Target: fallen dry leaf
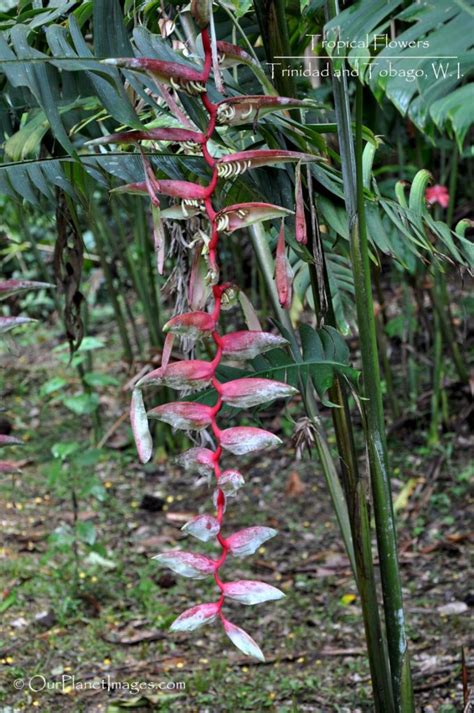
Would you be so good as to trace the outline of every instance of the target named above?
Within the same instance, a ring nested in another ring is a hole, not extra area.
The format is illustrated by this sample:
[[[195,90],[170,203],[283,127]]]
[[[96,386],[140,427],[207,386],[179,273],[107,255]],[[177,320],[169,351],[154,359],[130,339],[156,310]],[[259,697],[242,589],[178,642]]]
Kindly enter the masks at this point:
[[[302,495],[305,489],[305,485],[301,480],[297,472],[296,471],[292,471],[288,479],[285,490],[285,494],[289,497],[296,498]]]

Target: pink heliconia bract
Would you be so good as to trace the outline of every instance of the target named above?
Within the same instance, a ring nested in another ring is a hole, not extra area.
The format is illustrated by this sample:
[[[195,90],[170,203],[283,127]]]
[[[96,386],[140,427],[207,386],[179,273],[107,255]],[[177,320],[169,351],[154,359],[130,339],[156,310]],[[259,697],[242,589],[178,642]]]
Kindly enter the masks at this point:
[[[307,231],[304,210],[304,205],[301,178],[301,163],[298,163],[295,171],[295,237],[297,241],[302,244],[307,244]]]
[[[219,489],[223,492],[226,497],[232,497],[236,495],[240,488],[244,486],[245,481],[241,473],[235,470],[229,469],[222,472],[218,480]]]
[[[0,333],[5,333],[18,326],[29,323],[36,321],[30,318],[20,316],[10,317],[6,317],[0,316]]]
[[[219,62],[222,66],[227,67],[239,63],[253,64],[255,61],[247,52],[237,45],[234,45],[225,41],[217,41],[217,50],[219,54]]]
[[[22,445],[23,443],[21,440],[16,437],[8,435],[2,434],[0,434],[0,446],[15,445]]]
[[[250,408],[267,402],[276,399],[289,397],[297,393],[297,389],[283,382],[262,378],[253,378],[252,377],[238,379],[224,383],[221,387],[221,397],[223,402],[232,406],[239,408]]]
[[[216,322],[213,315],[206,312],[192,312],[175,316],[164,325],[163,331],[195,338],[205,335],[210,335],[216,328]]]
[[[291,308],[292,298],[293,272],[286,252],[284,226],[282,222],[277,245],[275,264],[275,281],[280,303],[285,310]]]
[[[220,526],[219,521],[215,517],[206,514],[197,516],[184,525],[182,529],[186,534],[190,534],[203,542],[207,542],[215,538],[218,534],[220,530]]]
[[[182,90],[192,95],[198,94],[205,91],[204,83],[205,79],[202,72],[183,64],[142,57],[109,58],[102,60],[102,63],[116,66],[137,71],[145,72],[160,82],[171,85],[175,89]]]
[[[193,131],[187,129],[165,128],[156,128],[143,131],[130,131],[111,134],[86,142],[89,146],[96,145],[105,145],[113,143],[127,143],[129,144],[141,141],[149,141],[186,142],[202,143],[205,137],[202,133]]]
[[[274,434],[266,430],[254,427],[235,427],[222,430],[220,441],[222,447],[235,455],[244,455],[255,451],[269,449],[281,444],[281,439]]]
[[[216,223],[219,230],[229,234],[239,229],[246,228],[253,224],[276,218],[282,218],[291,214],[291,211],[276,205],[263,203],[243,203],[229,206],[224,208],[217,213],[216,218]]]
[[[236,360],[250,360],[272,349],[285,346],[287,344],[287,340],[281,336],[266,332],[254,330],[246,330],[226,334],[222,336],[221,341],[224,355]]]
[[[178,550],[161,553],[154,558],[158,563],[185,577],[200,579],[212,576],[219,591],[215,602],[199,604],[183,612],[170,626],[173,631],[187,632],[219,619],[229,640],[243,653],[264,661],[262,650],[248,634],[225,618],[223,608],[228,600],[248,605],[281,599],[284,593],[271,585],[252,580],[222,581],[222,569],[231,558],[251,555],[277,533],[273,528],[254,526],[226,535],[223,522],[227,501],[236,496],[245,483],[243,476],[231,463],[223,470],[222,459],[275,447],[282,442],[273,432],[251,426],[222,427],[223,407],[250,408],[274,399],[291,397],[297,390],[283,382],[251,376],[224,382],[219,368],[223,359],[231,361],[249,361],[272,349],[284,348],[288,343],[283,337],[263,331],[248,298],[233,285],[220,282],[218,252],[220,236],[260,222],[285,218],[293,212],[280,206],[258,202],[215,206],[215,191],[220,178],[232,177],[254,168],[296,162],[298,172],[303,162],[318,160],[317,156],[296,151],[253,149],[215,158],[210,152],[210,140],[216,125],[245,123],[247,119],[257,121],[260,112],[279,111],[304,105],[294,99],[262,96],[234,97],[214,103],[206,89],[212,70],[217,71],[217,58],[225,67],[240,61],[250,65],[255,62],[245,50],[225,42],[217,42],[213,49],[207,25],[212,5],[205,0],[192,0],[191,12],[200,28],[204,59],[202,68],[145,58],[110,59],[105,62],[130,70],[147,72],[157,82],[170,110],[187,126],[183,110],[178,105],[182,90],[200,101],[209,118],[207,128],[201,133],[186,129],[164,128],[124,132],[97,139],[93,144],[165,141],[197,144],[212,174],[208,185],[179,180],[162,180],[157,178],[148,156],[141,152],[145,181],[123,186],[117,190],[148,194],[151,200],[159,271],[164,267],[164,237],[161,219],[189,220],[197,215],[207,218],[209,228],[197,232],[192,240],[188,262],[191,266],[187,295],[190,312],[172,317],[166,324],[161,366],[145,375],[137,382],[132,396],[131,422],[141,462],[151,459],[152,447],[147,419],[155,418],[179,429],[200,431],[208,428],[206,446],[196,446],[182,453],[176,460],[182,467],[214,481],[212,496],[216,514],[201,513],[192,518],[182,528],[183,533],[220,548],[218,557]],[[146,412],[141,391],[148,386],[164,386],[179,390],[198,390],[208,386],[215,392],[210,405],[205,394],[206,403],[190,400],[162,404]],[[173,340],[178,337],[206,342],[215,346],[214,356],[207,360],[195,359],[170,362]],[[276,280],[281,301],[287,308],[291,303],[291,281],[282,225],[276,259]],[[220,334],[221,311],[236,303],[237,294],[246,323],[251,329]],[[161,211],[159,195],[177,198],[181,201]],[[170,85],[178,94],[173,94],[162,85]],[[297,195],[298,217],[301,211],[301,201]]]
[[[268,601],[282,599],[285,595],[283,592],[274,586],[259,581],[249,580],[241,580],[233,582],[224,583],[224,595],[228,598],[246,605],[252,605]]]
[[[176,362],[152,371],[145,375],[137,384],[138,387],[164,385],[176,389],[201,389],[210,384],[215,372],[215,367],[212,362],[197,360]]]
[[[156,194],[160,194],[171,197],[176,197],[185,200],[205,200],[208,196],[208,188],[188,181],[174,180],[157,180],[156,187]],[[141,194],[149,192],[146,181],[141,182],[136,182],[115,188],[114,191],[121,193],[125,192]]]
[[[181,551],[170,551],[152,557],[161,564],[169,568],[176,573],[189,578],[202,579],[215,572],[215,561],[210,558],[203,555]]]
[[[196,447],[186,451],[176,458],[176,462],[187,470],[192,470],[202,475],[209,476],[214,473],[215,461],[214,452],[209,449]]]
[[[223,624],[225,633],[236,647],[246,655],[252,657],[256,658],[264,663],[265,658],[260,648],[252,638],[242,629],[223,618]]]
[[[147,416],[142,394],[140,389],[136,388],[133,392],[131,402],[130,418],[135,441],[141,463],[146,463],[151,459],[153,448],[152,438],[149,429]]]
[[[13,461],[0,460],[0,474],[19,472],[19,469],[18,464]]]
[[[217,123],[221,125],[238,125],[255,121],[260,117],[270,112],[277,111],[284,111],[295,108],[303,108],[307,105],[304,101],[285,97],[254,95],[246,96],[234,96],[224,99],[217,104]]]
[[[230,552],[234,555],[240,557],[244,557],[255,553],[264,542],[278,534],[275,529],[266,527],[256,526],[239,531],[227,538],[226,542]]]
[[[27,290],[34,289],[49,288],[54,286],[52,284],[43,282],[18,279],[10,279],[6,280],[0,280],[0,299],[4,299],[11,296]]]
[[[314,155],[291,151],[281,150],[247,150],[245,151],[227,155],[218,159],[217,164],[217,169],[218,175],[225,178],[234,175],[238,175],[249,169],[282,164],[289,162],[313,161],[319,158]]]
[[[200,430],[204,429],[212,424],[212,409],[208,406],[187,401],[188,402],[173,402],[156,407],[148,411],[148,417],[154,418],[169,424],[174,428],[184,430]]]
[[[219,615],[219,606],[216,602],[211,604],[202,604],[191,608],[182,613],[171,625],[170,629],[173,631],[192,631],[205,624],[212,622]]]

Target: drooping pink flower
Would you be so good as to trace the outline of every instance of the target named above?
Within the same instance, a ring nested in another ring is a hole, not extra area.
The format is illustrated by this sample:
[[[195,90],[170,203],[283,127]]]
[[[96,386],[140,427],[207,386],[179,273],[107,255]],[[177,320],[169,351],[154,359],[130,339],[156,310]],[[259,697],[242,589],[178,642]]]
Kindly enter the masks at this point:
[[[449,195],[447,187],[439,184],[434,185],[434,186],[427,188],[425,194],[427,202],[431,205],[437,203],[443,208],[447,208],[449,204]]]

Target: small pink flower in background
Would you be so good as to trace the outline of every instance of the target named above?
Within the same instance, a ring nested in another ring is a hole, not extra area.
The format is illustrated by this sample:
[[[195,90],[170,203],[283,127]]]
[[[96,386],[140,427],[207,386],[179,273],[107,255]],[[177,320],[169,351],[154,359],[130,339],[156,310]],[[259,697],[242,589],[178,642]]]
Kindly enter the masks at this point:
[[[426,198],[427,202],[431,205],[437,203],[443,208],[447,208],[449,204],[449,196],[448,189],[444,186],[438,184],[426,189]]]

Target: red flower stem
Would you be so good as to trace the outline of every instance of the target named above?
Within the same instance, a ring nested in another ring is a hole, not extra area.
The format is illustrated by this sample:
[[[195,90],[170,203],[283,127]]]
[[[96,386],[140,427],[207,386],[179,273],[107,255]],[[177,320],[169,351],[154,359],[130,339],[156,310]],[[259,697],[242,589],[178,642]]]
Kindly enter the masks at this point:
[[[212,196],[217,185],[218,176],[216,165],[216,161],[209,152],[207,144],[215,128],[217,112],[217,105],[210,100],[205,92],[201,97],[202,102],[209,115],[209,120],[206,132],[201,146],[204,159],[213,170],[212,178],[208,188],[205,204],[206,211],[211,227],[211,236],[209,246],[209,261],[211,270],[218,274],[217,251],[219,236],[215,220],[216,212],[212,204]],[[220,460],[222,452],[221,441],[221,431],[217,423],[217,417],[222,407],[222,388],[218,379],[214,376],[212,380],[212,385],[216,392],[218,397],[211,414],[211,425],[217,444],[214,454],[214,473],[218,484],[221,473]],[[221,592],[221,596],[218,602],[219,614],[222,618],[221,611],[224,601],[224,584],[220,577],[219,570],[225,562],[228,552],[227,542],[220,532],[217,539],[222,549],[221,555],[215,563],[214,574],[215,582]],[[211,42],[208,32],[205,28],[201,34],[205,58],[203,72],[203,81],[208,81],[212,66],[212,55]],[[215,303],[213,314],[216,324],[219,320],[222,295],[225,289],[225,285],[219,284],[213,287],[213,292]],[[223,350],[222,339],[218,331],[214,329],[212,336],[216,346],[216,353],[213,361],[217,368],[221,360]],[[217,488],[217,520],[222,527],[225,503],[225,496],[222,490]]]

